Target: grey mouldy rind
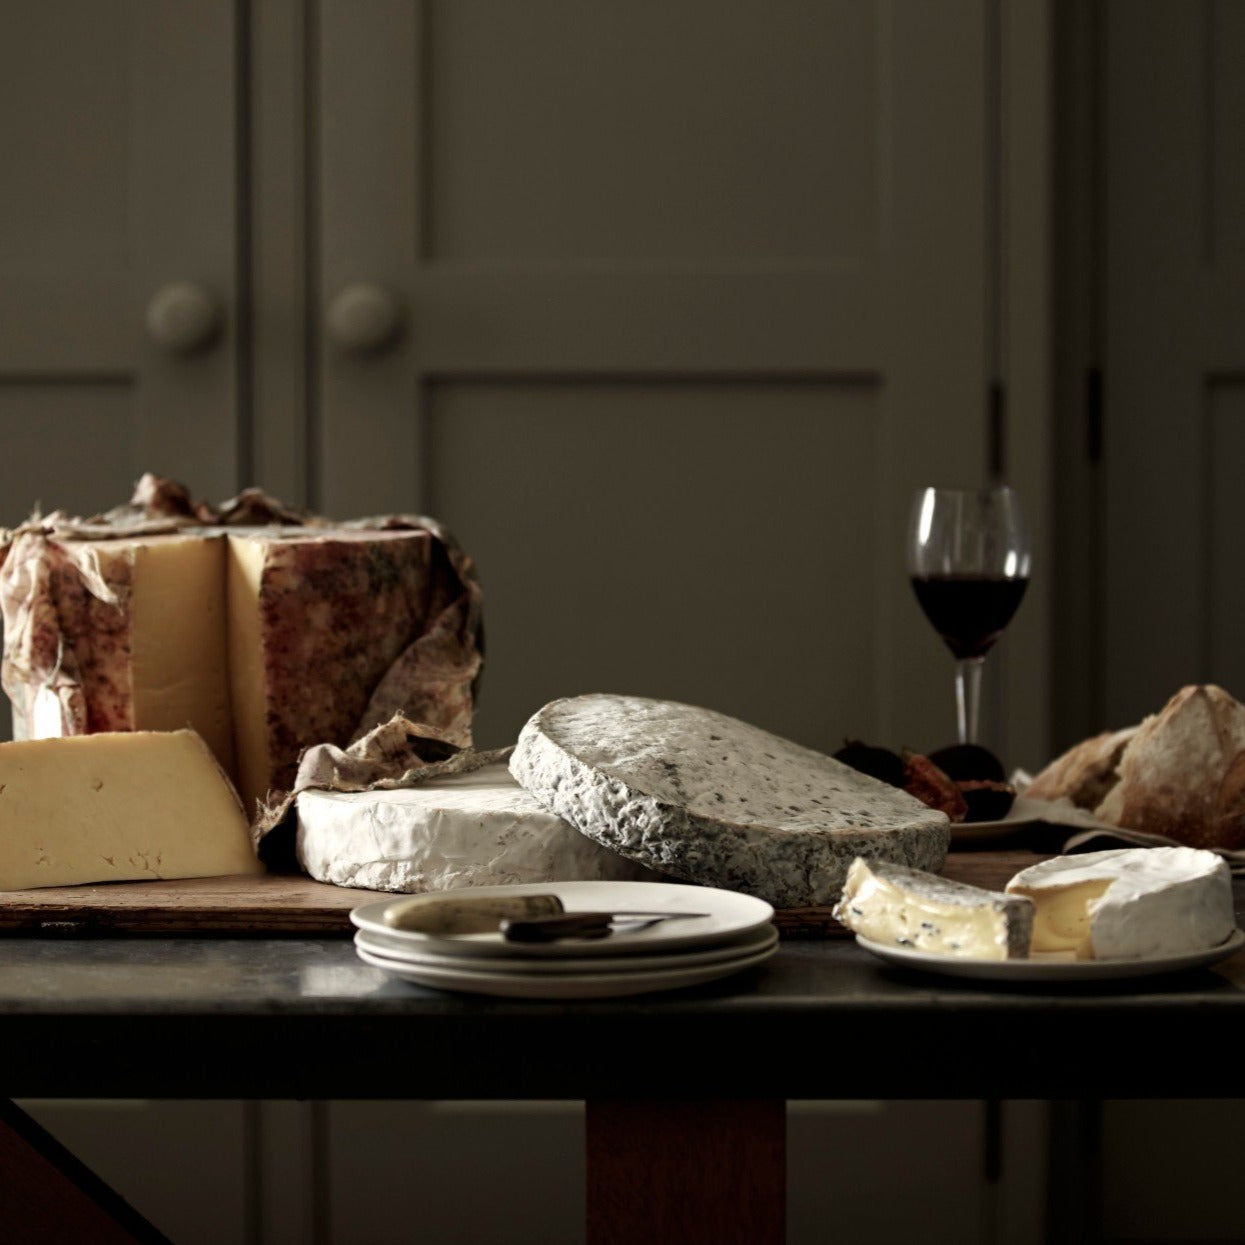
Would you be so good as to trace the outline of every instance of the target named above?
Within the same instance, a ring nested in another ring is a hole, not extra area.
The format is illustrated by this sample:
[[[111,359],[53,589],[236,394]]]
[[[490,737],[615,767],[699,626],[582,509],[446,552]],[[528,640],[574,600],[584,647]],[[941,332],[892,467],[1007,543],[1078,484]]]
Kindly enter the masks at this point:
[[[514,778],[541,804],[593,840],[649,868],[687,881],[744,892],[783,908],[829,905],[837,900],[851,862],[857,855],[932,871],[942,866],[951,837],[948,818],[904,793],[839,764],[831,758],[728,716],[672,702],[603,694],[551,701],[523,727],[509,765]]]

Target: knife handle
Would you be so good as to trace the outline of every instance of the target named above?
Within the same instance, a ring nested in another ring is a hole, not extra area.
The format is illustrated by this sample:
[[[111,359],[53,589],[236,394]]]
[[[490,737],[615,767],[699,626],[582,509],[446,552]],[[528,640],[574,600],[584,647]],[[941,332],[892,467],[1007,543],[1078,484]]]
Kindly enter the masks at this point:
[[[589,938],[600,938],[611,934],[611,913],[565,913],[540,918],[503,920],[499,926],[503,936],[507,941],[541,943],[568,937]]]

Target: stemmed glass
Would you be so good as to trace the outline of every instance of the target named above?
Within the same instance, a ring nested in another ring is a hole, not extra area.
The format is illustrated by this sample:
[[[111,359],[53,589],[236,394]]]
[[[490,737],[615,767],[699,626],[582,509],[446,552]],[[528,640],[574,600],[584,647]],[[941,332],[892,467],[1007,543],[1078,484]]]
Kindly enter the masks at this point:
[[[920,606],[956,658],[955,681],[959,743],[978,742],[980,677],[985,657],[1015,613],[1028,586],[1031,560],[1029,541],[1017,494],[1005,485],[972,490],[926,487],[915,494],[909,527],[907,551],[908,568]]]

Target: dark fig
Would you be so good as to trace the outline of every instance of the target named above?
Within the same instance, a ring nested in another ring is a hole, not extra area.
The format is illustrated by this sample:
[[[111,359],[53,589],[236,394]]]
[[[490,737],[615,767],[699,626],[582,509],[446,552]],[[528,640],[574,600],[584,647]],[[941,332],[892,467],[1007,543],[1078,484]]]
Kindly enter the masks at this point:
[[[1007,783],[991,781],[972,780],[959,783],[959,787],[967,804],[966,823],[996,821],[1004,819],[1014,803],[1017,792]]]
[[[967,804],[964,796],[955,782],[926,756],[909,752],[905,754],[905,775],[904,790],[927,806],[944,812],[952,822],[960,822],[966,817]]]
[[[956,744],[928,753],[929,758],[950,777],[957,782],[982,781],[1003,783],[1007,780],[1003,763],[987,748],[974,744]]]
[[[905,781],[905,769],[903,759],[897,754],[887,749],[868,745],[858,740],[849,739],[834,755],[834,759],[852,768],[893,786],[902,788]]]

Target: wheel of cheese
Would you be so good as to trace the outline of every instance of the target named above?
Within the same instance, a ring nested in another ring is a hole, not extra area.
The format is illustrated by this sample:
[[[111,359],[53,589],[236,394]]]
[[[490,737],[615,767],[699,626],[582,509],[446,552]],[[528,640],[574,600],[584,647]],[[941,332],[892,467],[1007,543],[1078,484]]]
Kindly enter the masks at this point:
[[[399,892],[437,891],[469,886],[580,880],[656,881],[655,874],[583,837],[561,819],[547,812],[511,778],[503,761],[474,771],[433,779],[409,788],[360,792],[303,791],[297,798],[297,853],[300,864],[317,880],[344,886]]]
[[[905,793],[819,753],[719,713],[667,701],[599,694],[551,702],[524,726],[511,761],[511,773],[546,809],[571,823],[584,835],[652,869],[693,882],[742,891],[784,908],[830,904],[838,899],[849,865],[858,856],[925,869],[940,868],[949,844],[949,819]]]

